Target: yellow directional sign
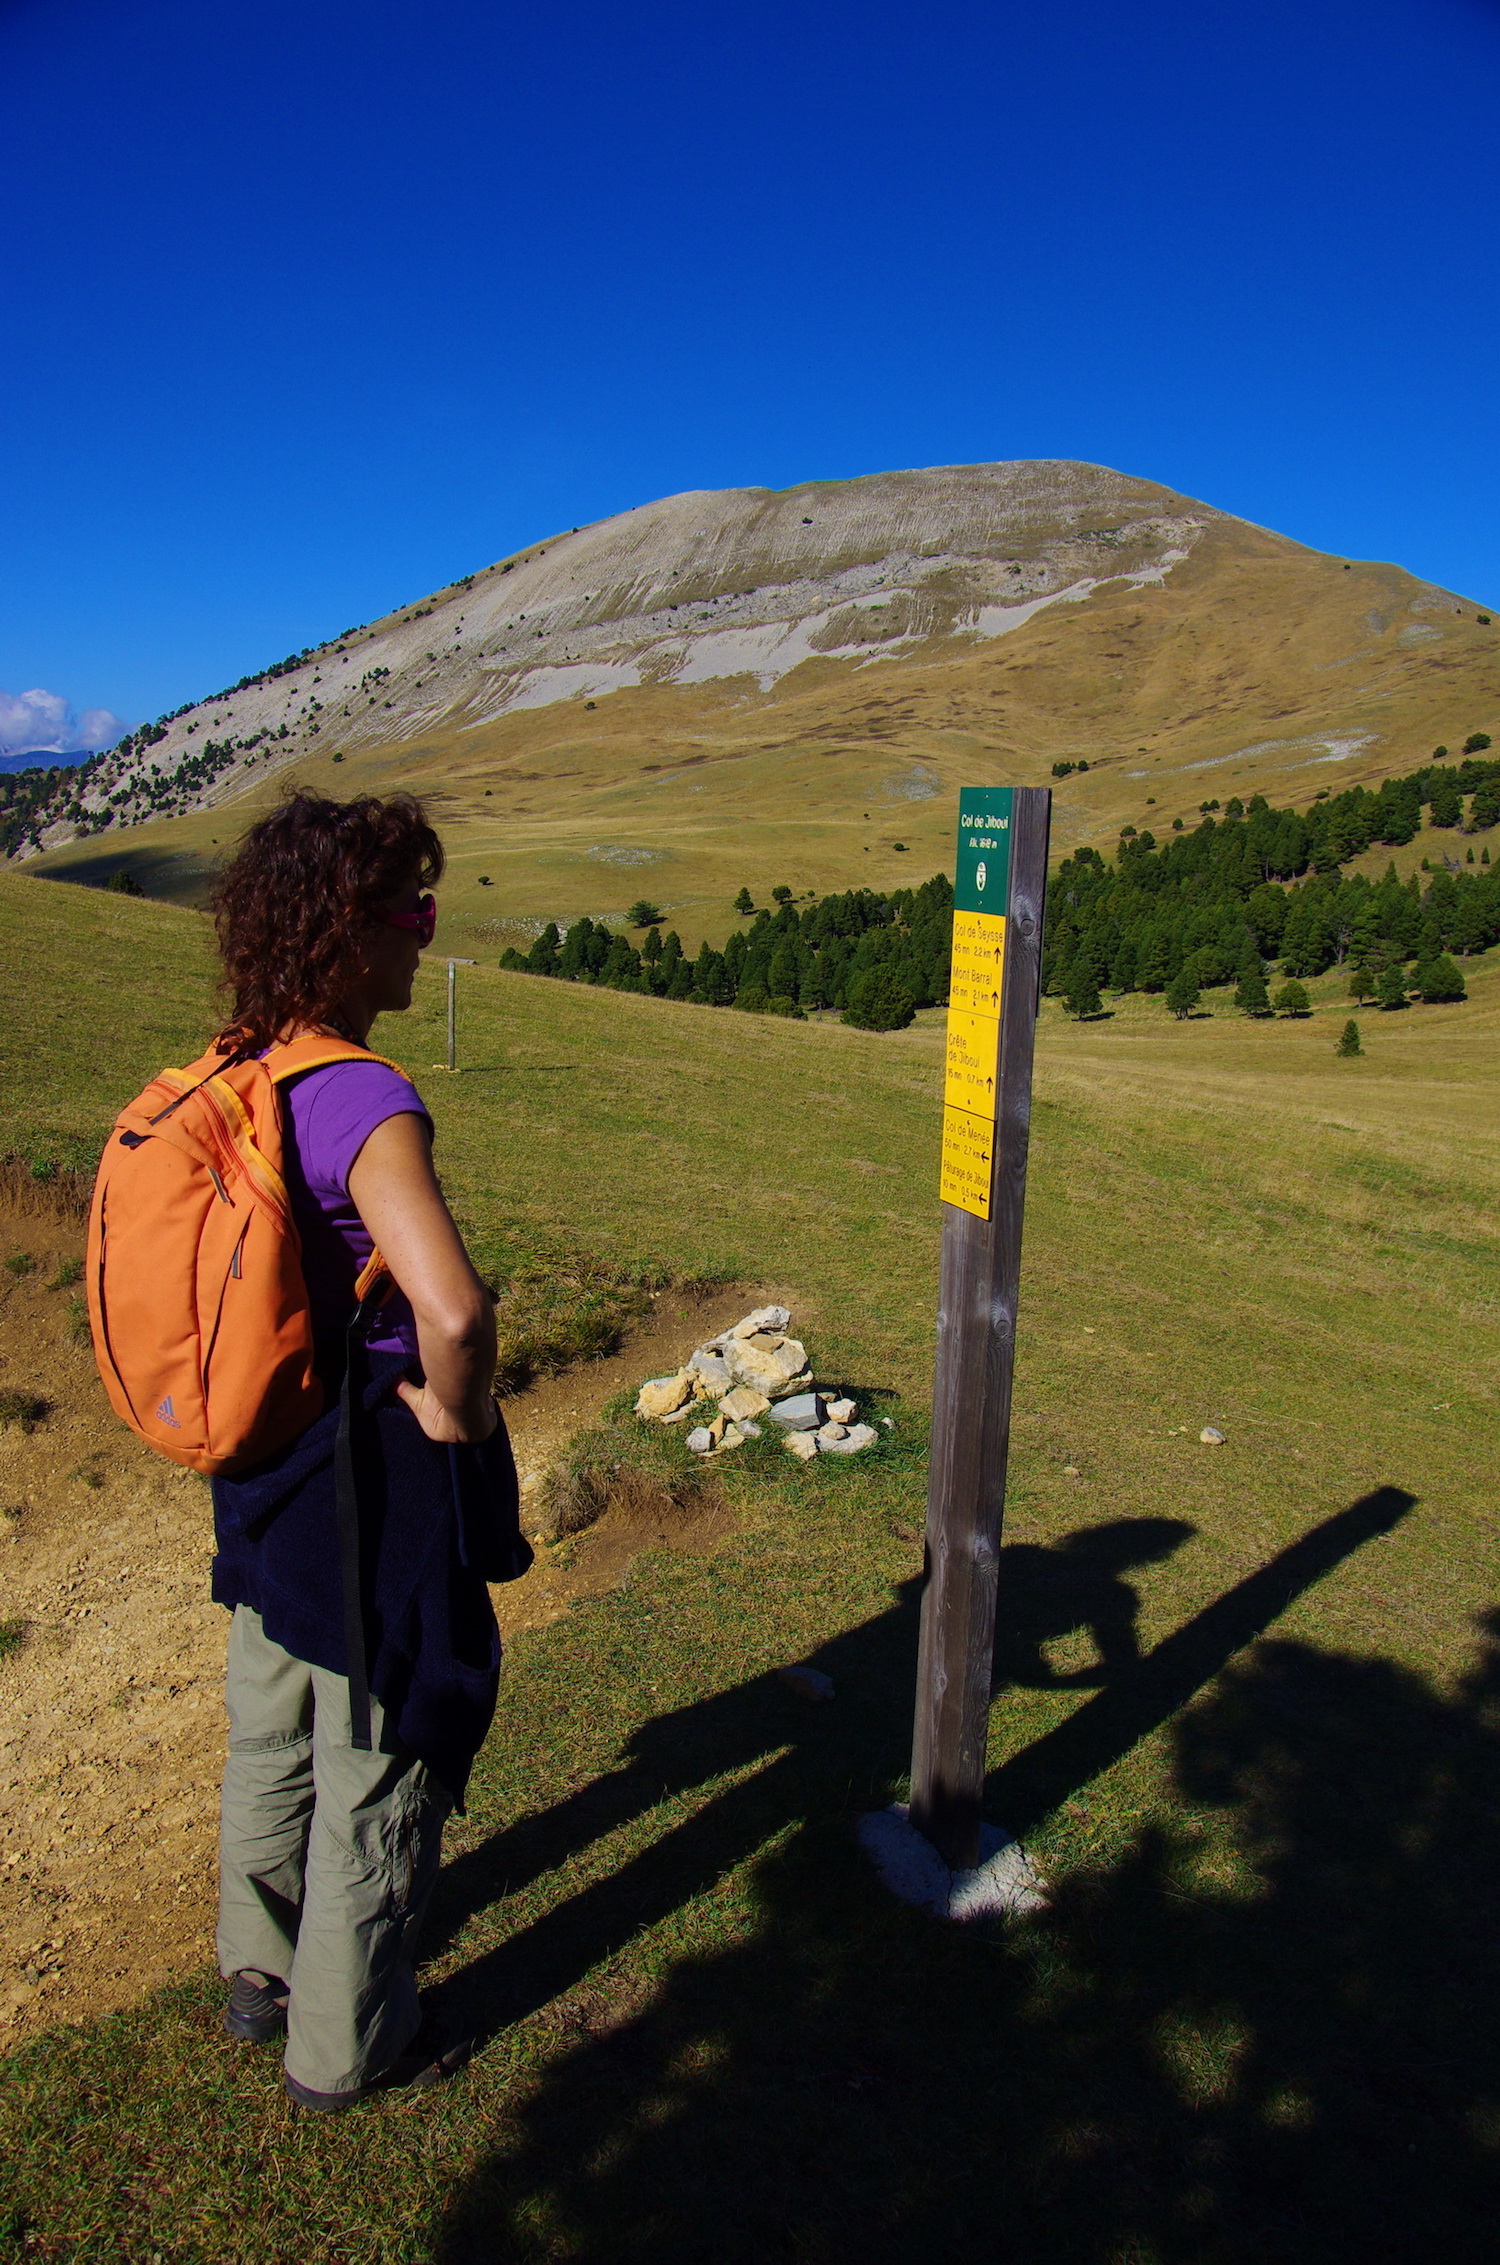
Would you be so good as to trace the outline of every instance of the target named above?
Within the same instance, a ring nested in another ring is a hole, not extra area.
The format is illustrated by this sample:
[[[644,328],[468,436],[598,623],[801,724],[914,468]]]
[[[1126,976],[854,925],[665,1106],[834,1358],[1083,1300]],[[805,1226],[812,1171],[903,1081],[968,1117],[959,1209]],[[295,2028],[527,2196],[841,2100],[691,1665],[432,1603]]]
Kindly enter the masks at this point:
[[[999,1023],[997,1018],[950,1007],[947,1032],[945,1103],[993,1122],[996,1113]]]
[[[961,800],[949,1005],[941,1184],[942,1200],[988,1221],[998,1100],[999,1029],[1006,942],[1006,903],[1009,875],[1012,790],[965,790]]]
[[[978,1012],[998,1020],[1005,945],[1005,916],[957,911],[954,916],[950,995],[951,1007]]]
[[[985,1220],[990,1216],[990,1197],[995,1124],[954,1107],[945,1107],[940,1186],[941,1199]]]

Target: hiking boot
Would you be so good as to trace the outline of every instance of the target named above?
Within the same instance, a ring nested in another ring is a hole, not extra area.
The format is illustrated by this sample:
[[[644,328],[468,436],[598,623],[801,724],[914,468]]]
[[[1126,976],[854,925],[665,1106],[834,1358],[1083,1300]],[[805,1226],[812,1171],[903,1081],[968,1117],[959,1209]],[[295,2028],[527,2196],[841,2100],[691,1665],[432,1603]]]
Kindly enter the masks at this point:
[[[472,2037],[454,2038],[445,2026],[424,2011],[421,2027],[409,2045],[385,2070],[359,2087],[336,2093],[320,2092],[303,2085],[284,2071],[285,2091],[299,2105],[320,2112],[335,2112],[354,2105],[373,2094],[388,2089],[431,2087],[454,2074],[473,2054],[475,2041]]]
[[[261,1974],[255,1970],[240,1970],[233,1978],[229,2001],[224,2017],[224,2028],[230,2036],[240,2041],[260,2043],[271,2041],[284,2035],[287,2028],[288,1984],[278,1977]]]

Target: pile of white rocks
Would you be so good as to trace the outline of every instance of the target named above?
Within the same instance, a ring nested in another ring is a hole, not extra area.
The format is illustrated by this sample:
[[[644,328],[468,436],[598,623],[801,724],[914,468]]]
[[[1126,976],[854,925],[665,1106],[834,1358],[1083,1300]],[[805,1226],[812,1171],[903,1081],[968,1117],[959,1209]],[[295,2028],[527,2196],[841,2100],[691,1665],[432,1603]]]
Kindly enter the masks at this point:
[[[770,1425],[782,1433],[788,1451],[805,1462],[820,1453],[850,1455],[874,1444],[879,1434],[870,1425],[856,1421],[856,1404],[848,1398],[828,1398],[815,1388],[803,1344],[790,1335],[790,1310],[776,1305],[756,1309],[732,1327],[694,1350],[685,1365],[672,1376],[649,1380],[641,1387],[635,1413],[667,1425],[692,1424],[684,1442],[693,1453],[709,1456],[738,1446]]]

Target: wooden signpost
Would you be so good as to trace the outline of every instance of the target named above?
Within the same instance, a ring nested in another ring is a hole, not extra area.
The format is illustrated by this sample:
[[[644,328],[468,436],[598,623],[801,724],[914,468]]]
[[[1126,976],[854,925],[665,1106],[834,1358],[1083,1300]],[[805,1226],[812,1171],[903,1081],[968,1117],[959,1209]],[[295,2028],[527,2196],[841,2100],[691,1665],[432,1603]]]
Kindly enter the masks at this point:
[[[960,803],[941,1182],[944,1211],[931,1469],[926,1528],[927,1575],[922,1607],[909,1818],[954,1869],[977,1865],[991,1684],[998,1559],[1005,1497],[1036,1012],[1038,1002],[1051,794],[1042,788],[964,789]]]

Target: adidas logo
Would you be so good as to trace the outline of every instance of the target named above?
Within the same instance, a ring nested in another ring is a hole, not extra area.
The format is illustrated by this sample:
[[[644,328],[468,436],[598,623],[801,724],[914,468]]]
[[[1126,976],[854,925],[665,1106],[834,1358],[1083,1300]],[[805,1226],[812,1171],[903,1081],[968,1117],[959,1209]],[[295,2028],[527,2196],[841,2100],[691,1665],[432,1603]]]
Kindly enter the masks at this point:
[[[156,1418],[172,1428],[181,1428],[174,1410],[172,1398],[169,1393],[155,1410]]]

